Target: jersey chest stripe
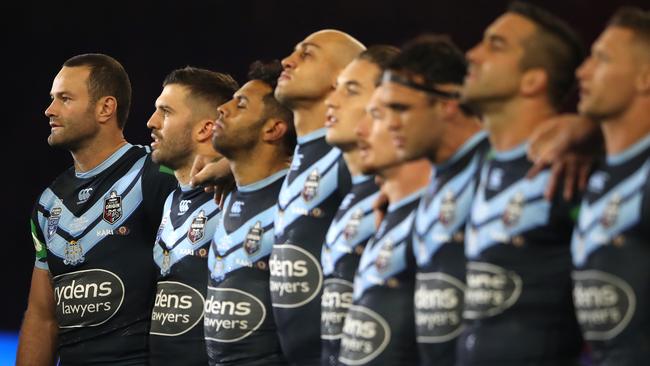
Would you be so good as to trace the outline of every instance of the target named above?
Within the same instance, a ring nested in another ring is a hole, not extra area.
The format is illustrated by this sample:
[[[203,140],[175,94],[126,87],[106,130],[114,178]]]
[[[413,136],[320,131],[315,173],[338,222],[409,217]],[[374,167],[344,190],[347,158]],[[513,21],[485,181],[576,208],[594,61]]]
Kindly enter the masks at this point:
[[[305,172],[311,172],[313,166],[318,164],[314,164],[307,169],[297,177],[289,184],[288,179],[284,181],[288,183],[286,189],[291,190],[297,186],[301,186],[297,183],[304,183],[304,179],[301,179]],[[295,200],[299,198],[301,194],[300,188],[295,194],[289,198],[284,206],[278,200],[278,205],[280,209],[284,210],[292,204]],[[328,174],[329,171],[334,167],[338,166],[338,160],[334,160],[333,162],[326,167],[320,175],[322,177]]]

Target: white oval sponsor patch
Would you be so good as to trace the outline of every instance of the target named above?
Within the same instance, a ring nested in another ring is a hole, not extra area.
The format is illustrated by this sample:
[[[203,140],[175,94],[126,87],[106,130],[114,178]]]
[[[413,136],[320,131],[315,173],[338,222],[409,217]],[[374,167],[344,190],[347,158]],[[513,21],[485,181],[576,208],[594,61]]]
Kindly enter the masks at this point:
[[[209,286],[205,302],[204,311],[205,311],[204,326],[205,339],[220,342],[235,342],[243,339],[247,337],[260,327],[266,317],[266,309],[261,301],[256,297],[251,294],[238,289],[228,288],[218,288]]]
[[[352,297],[353,287],[352,283],[342,279],[333,278],[324,280],[323,293],[321,299],[321,338],[328,340],[340,339],[342,335],[342,329],[346,315],[353,301]]]
[[[274,245],[269,261],[270,277],[270,287],[272,302],[272,306],[280,308],[294,308],[299,307],[308,303],[316,297],[320,292],[323,280],[323,277],[319,261],[309,252],[297,246],[288,244]]]
[[[101,269],[90,269],[63,274],[53,277],[56,312],[59,328],[71,328],[97,326],[103,324],[115,315],[120,308],[124,299],[124,285],[122,281],[115,273]]]
[[[522,290],[522,281],[520,276],[516,273],[495,265],[479,262],[469,262],[467,266],[467,286],[465,294],[465,302],[463,316],[469,319],[479,319],[493,316],[501,313],[513,305],[518,300]]]
[[[421,343],[438,343],[448,341],[458,336],[463,331],[462,320],[462,313],[465,285],[455,277],[439,272],[433,273],[417,273],[414,296],[415,318],[417,341]]]
[[[586,270],[584,271],[574,271],[572,275],[574,282],[573,298],[578,320],[583,331],[584,338],[588,340],[609,340],[622,332],[629,323],[635,311],[636,305],[636,296],[631,286],[622,279],[611,274],[595,270]]]
[[[382,353],[390,341],[391,337],[391,333],[389,325],[383,317],[377,313],[365,307],[356,305],[352,305],[345,320],[343,330],[339,359],[342,362],[348,365],[361,365],[370,362]]]
[[[157,284],[155,300],[151,318],[151,325],[150,334],[165,336],[177,336],[186,333],[196,325],[203,318],[204,299],[201,293],[192,287],[182,283],[173,281],[162,281]]]

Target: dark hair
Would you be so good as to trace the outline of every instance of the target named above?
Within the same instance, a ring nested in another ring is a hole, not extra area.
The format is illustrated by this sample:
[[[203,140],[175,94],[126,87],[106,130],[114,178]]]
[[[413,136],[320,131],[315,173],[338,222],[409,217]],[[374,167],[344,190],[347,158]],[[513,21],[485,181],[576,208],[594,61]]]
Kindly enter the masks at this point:
[[[172,84],[176,84],[184,86],[188,88],[190,94],[194,97],[202,99],[211,105],[213,105],[216,113],[217,107],[229,100],[239,87],[236,81],[230,75],[190,66],[186,66],[185,68],[173,70],[163,81],[163,87]]]
[[[123,130],[128,118],[130,108],[132,91],[129,77],[122,65],[116,59],[104,54],[92,53],[79,55],[72,57],[63,63],[63,67],[89,67],[90,73],[87,82],[87,86],[91,102],[95,104],[101,97],[108,96],[114,96],[117,102],[117,108],[116,112],[118,127]]]
[[[250,66],[248,76],[250,80],[259,80],[265,83],[270,87],[271,91],[263,97],[264,107],[264,119],[275,117],[287,123],[287,130],[283,138],[283,143],[285,151],[288,155],[292,155],[295,147],[297,138],[295,128],[293,121],[293,115],[292,111],[280,103],[274,96],[274,90],[277,85],[277,81],[283,69],[279,60],[274,60],[269,62],[255,61]]]
[[[380,84],[382,73],[388,66],[391,61],[398,55],[400,51],[399,48],[389,45],[377,44],[379,45],[373,45],[368,48],[361,53],[356,59],[360,60],[364,60],[379,66],[380,72],[376,79],[376,85]]]
[[[449,37],[444,35],[425,34],[419,36],[408,42],[403,47],[401,53],[396,56],[388,65],[388,69],[403,73],[410,77],[417,76],[421,77],[425,85],[429,87],[434,87],[438,84],[447,83],[462,85],[466,73],[467,65],[463,52],[455,46]]]
[[[508,7],[507,11],[525,17],[536,25],[537,32],[531,38],[526,40],[523,45],[525,51],[521,61],[521,67],[525,70],[536,68],[541,68],[545,70],[548,80],[548,96],[551,104],[556,110],[560,110],[576,86],[575,71],[585,57],[585,49],[583,43],[578,35],[566,22],[547,11],[530,3],[515,1]]]
[[[646,47],[650,47],[650,11],[645,11],[638,7],[624,6],[617,10],[609,21],[607,26],[617,26],[631,29],[640,40],[646,44]]]

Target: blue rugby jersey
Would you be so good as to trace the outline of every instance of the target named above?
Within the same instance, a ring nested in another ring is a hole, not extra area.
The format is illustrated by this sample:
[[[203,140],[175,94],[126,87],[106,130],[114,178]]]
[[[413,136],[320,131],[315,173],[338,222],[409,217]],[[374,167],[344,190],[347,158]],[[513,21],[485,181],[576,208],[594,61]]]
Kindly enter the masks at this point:
[[[295,150],[290,170],[285,179],[278,198],[278,212],[274,222],[275,236],[275,243],[270,260],[270,287],[274,313],[283,350],[290,363],[301,365],[319,365],[321,348],[320,339],[320,328],[321,296],[323,280],[320,258],[327,231],[343,198],[349,191],[351,183],[351,177],[343,159],[341,151],[328,145],[325,140],[326,129],[319,129],[307,135],[298,137],[298,143]]]
[[[577,204],[565,202],[559,195],[551,202],[543,197],[550,175],[550,170],[545,170],[529,181],[525,176],[532,164],[526,157],[526,144],[508,151],[495,153],[483,165],[478,189],[473,202],[466,232],[465,251],[467,258],[467,283],[463,315],[467,325],[457,344],[458,365],[574,365],[581,346],[581,339],[574,313],[571,292],[571,277],[570,238],[573,225],[571,211],[577,208]]]
[[[271,308],[271,295],[269,289],[269,258],[274,242],[273,221],[277,214],[277,197],[287,170],[282,170],[260,181],[244,186],[239,187],[227,197],[222,215],[222,220],[215,232],[208,259],[208,265],[210,276],[205,305],[204,332],[210,365],[285,365]]]
[[[594,365],[605,366],[626,366],[647,364],[650,360],[650,273],[648,262],[650,258],[650,230],[647,224],[650,217],[650,135],[647,135],[623,152],[609,157],[600,164],[590,178],[581,207],[579,219],[573,234],[572,251],[575,270],[573,274],[574,286],[574,302],[584,338],[590,345]]]
[[[154,260],[159,270],[159,276],[152,315],[150,333],[150,365],[206,365],[208,361],[203,332],[203,315],[208,276],[207,261],[209,246],[220,218],[220,210],[211,193],[204,192],[203,188],[192,188],[188,186],[180,186],[168,196],[163,209],[163,214],[154,245],[153,254]]]
[[[352,285],[360,257],[368,240],[375,230],[375,220],[372,208],[374,202],[379,195],[379,189],[374,180],[374,176],[353,176],[352,180],[353,184],[349,193],[345,196],[327,233],[325,244],[322,249],[321,260],[324,278],[321,302],[321,330],[322,348],[321,359],[323,365],[337,365],[343,324],[346,314],[352,302]]]
[[[484,158],[489,148],[489,144],[486,133],[481,131],[470,138],[445,162],[434,167],[432,180],[419,203],[414,216],[412,247],[417,266],[414,298],[415,326],[421,365],[430,365],[451,366],[455,365],[456,340],[462,329],[462,313],[465,284],[465,276],[464,231],[478,183],[479,172]]]
[[[360,260],[354,281],[353,302],[345,319],[339,357],[339,362],[344,365],[413,365],[417,363],[418,357],[415,337],[413,307],[414,273],[414,265],[409,254],[410,248],[411,229],[415,210],[423,190],[420,190],[388,206],[387,213],[374,236],[368,242]]]
[[[165,198],[177,185],[176,179],[151,161],[148,148],[127,144],[119,149],[101,164],[88,172],[76,173],[72,167],[60,175],[40,196],[32,215],[32,234],[36,250],[36,267],[49,270],[52,276],[57,320],[59,327],[59,355],[62,363],[78,364],[101,363],[120,364],[147,363],[148,333],[155,288],[157,271],[151,257],[152,245],[160,219]]]

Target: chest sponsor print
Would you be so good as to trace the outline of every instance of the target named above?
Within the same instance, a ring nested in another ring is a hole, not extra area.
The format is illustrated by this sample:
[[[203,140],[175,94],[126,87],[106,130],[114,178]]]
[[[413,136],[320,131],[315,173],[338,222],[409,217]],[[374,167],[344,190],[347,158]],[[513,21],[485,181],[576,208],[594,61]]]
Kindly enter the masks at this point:
[[[157,285],[154,307],[152,313],[150,334],[165,336],[177,336],[185,333],[196,326],[203,317],[204,299],[200,292],[193,288],[183,283],[172,281],[161,281]]]
[[[54,291],[57,320],[60,328],[70,328],[98,326],[108,321],[118,312],[124,299],[124,285],[122,281],[115,273],[101,269],[90,269],[63,274],[54,277]]]
[[[469,262],[467,266],[467,286],[465,294],[465,304],[463,314],[464,317],[470,319],[480,319],[494,316],[503,312],[512,306],[519,299],[522,289],[522,281],[520,276],[516,273],[495,265],[479,262]]]
[[[213,341],[228,343],[239,341],[249,336],[260,327],[266,318],[266,309],[261,300],[249,293],[238,289],[228,288],[217,288],[209,286],[206,298],[204,310],[205,311],[204,328],[205,339]]]
[[[583,331],[584,338],[588,340],[609,340],[621,333],[628,325],[636,310],[636,296],[631,286],[622,279],[611,274],[596,270],[586,270],[582,271],[574,271],[573,275],[574,285],[573,296],[578,320]]]
[[[389,326],[385,319],[377,313],[363,306],[352,305],[344,323],[339,360],[345,364],[350,365],[361,365],[369,362],[376,358],[382,353],[389,343],[391,338],[391,331]]]
[[[445,342],[455,338],[462,332],[462,313],[465,285],[455,277],[439,272],[432,273],[417,273],[414,300],[417,341],[421,343],[436,343]]]
[[[323,280],[323,276],[319,262],[312,254],[296,245],[284,244],[274,246],[269,262],[270,274],[270,287],[272,302],[274,307],[283,308],[295,308],[306,304],[313,300],[320,292]]]
[[[342,335],[342,329],[346,315],[353,301],[353,284],[348,281],[336,278],[331,278],[324,281],[323,292],[321,299],[321,338],[328,340],[340,339]]]

